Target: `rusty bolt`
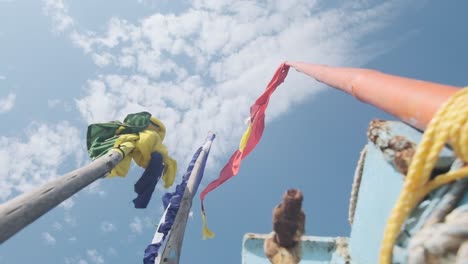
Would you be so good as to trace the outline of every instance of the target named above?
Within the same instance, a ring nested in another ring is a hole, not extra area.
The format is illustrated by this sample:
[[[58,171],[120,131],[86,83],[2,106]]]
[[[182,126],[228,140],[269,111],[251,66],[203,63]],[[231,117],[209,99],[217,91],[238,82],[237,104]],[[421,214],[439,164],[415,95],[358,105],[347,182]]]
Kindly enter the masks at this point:
[[[415,153],[415,149],[413,148],[408,148],[410,149],[405,149],[401,151],[396,152],[393,161],[393,163],[396,169],[404,175],[408,174],[407,173],[413,157]]]

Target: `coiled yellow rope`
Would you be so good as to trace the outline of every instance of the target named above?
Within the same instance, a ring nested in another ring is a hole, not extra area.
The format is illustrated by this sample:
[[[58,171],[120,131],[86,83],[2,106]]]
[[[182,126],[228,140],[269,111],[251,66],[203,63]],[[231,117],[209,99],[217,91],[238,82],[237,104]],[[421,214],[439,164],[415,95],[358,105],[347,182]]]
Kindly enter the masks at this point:
[[[442,185],[468,176],[468,166],[465,166],[455,171],[451,171],[438,176],[434,179],[430,181],[430,175],[435,165],[441,151],[447,142],[451,145],[458,158],[467,163],[468,161],[468,87],[459,91],[446,102],[440,108],[429,124],[425,132],[413,158],[405,180],[402,192],[393,209],[385,230],[380,253],[379,263],[384,264],[391,264],[393,248],[403,224],[412,210],[428,193]]]

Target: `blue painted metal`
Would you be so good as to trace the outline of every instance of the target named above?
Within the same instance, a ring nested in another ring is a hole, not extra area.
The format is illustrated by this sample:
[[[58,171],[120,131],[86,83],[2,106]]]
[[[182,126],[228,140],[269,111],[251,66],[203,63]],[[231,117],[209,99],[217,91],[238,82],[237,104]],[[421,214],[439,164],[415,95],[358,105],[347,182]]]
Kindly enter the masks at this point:
[[[365,159],[363,172],[352,229],[350,237],[350,252],[354,263],[378,263],[378,256],[380,245],[379,241],[381,241],[383,236],[383,231],[392,208],[399,195],[403,181],[401,174],[394,169],[385,159],[380,151],[372,144],[367,145],[367,154]],[[372,243],[368,242],[375,241]]]
[[[378,263],[378,258],[384,230],[391,211],[400,193],[403,184],[404,176],[388,162],[388,156],[380,150],[380,148],[370,141],[367,146],[367,154],[364,162],[362,176],[361,184],[358,195],[357,204],[350,236],[350,252],[353,263]],[[397,263],[405,263],[406,257],[406,247],[411,237],[422,225],[443,195],[446,191],[446,188],[441,188],[431,195],[431,199],[425,201],[418,206],[407,221],[405,227],[394,251],[394,261]],[[422,134],[413,128],[403,123],[398,122],[385,121],[386,131],[380,131],[379,136],[386,138],[396,136],[403,136],[408,140],[416,144],[421,140]],[[444,149],[441,154],[439,167],[447,166],[454,158],[452,151],[448,149]]]
[[[387,147],[387,142],[395,136],[399,136],[417,145],[421,139],[422,135],[419,131],[400,122],[388,121],[383,121],[378,126],[383,125],[372,132],[375,127],[370,127],[369,134],[377,133],[378,139],[373,142],[369,141],[366,147],[367,151],[363,163],[360,186],[358,186],[356,204],[350,238],[342,238],[303,236],[303,257],[300,263],[377,263],[384,230],[389,216],[403,186],[404,176],[392,162],[392,150]],[[443,196],[447,191],[448,187],[444,186],[432,193],[414,209],[407,221],[395,247],[393,257],[394,263],[406,263],[407,255],[406,249],[411,238],[423,225],[432,212],[440,203]],[[243,241],[242,264],[254,264],[270,263],[264,255],[263,248],[263,241],[269,235],[246,234]],[[449,167],[455,158],[453,152],[446,147],[442,152],[437,167],[440,169]],[[457,207],[468,206],[468,191],[464,195]]]
[[[346,263],[347,249],[347,238],[322,237],[304,236],[302,238],[302,251],[303,253],[301,263],[308,264],[323,264],[327,263],[344,264]],[[270,264],[269,260],[265,257],[263,249],[264,241],[269,235],[248,233],[249,234],[244,235],[242,251],[242,264]]]

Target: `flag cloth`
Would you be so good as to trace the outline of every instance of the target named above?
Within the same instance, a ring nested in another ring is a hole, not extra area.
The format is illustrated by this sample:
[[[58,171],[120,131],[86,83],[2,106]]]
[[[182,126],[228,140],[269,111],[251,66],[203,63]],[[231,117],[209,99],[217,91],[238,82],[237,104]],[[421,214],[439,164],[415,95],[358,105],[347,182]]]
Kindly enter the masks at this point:
[[[124,177],[129,171],[132,159],[141,167],[145,168],[144,173],[135,185],[135,191],[138,195],[134,202],[136,208],[146,208],[158,181],[162,177],[166,188],[170,187],[173,183],[177,167],[177,162],[169,156],[166,146],[162,143],[166,134],[166,128],[162,122],[147,112],[141,112],[127,115],[123,122],[117,121],[113,121],[105,123],[92,124],[88,126],[87,137],[87,147],[89,156],[93,159],[98,158],[105,154],[112,149],[119,149],[124,146],[132,149],[129,153],[125,155],[117,165],[110,173],[109,177],[120,176]]]
[[[196,177],[192,192],[194,194],[196,193],[198,185],[203,177],[204,170],[210,149],[211,143],[214,139],[216,135],[211,134],[204,145],[197,150],[189,164],[188,168],[185,174],[183,175],[181,183],[176,186],[176,190],[171,193],[165,193],[162,198],[163,204],[166,209],[160,221],[152,242],[145,250],[143,261],[144,264],[153,264],[158,254],[160,248],[170,231],[173,225],[183,197],[188,182],[190,177]],[[193,170],[197,161],[201,163],[198,171],[193,172]],[[207,152],[201,160],[199,160],[200,154],[203,151]]]
[[[161,154],[157,152],[153,152],[151,155],[151,159],[149,163],[144,172],[138,181],[134,184],[134,190],[138,195],[133,201],[135,208],[146,208],[151,198],[157,183],[159,180],[162,174],[164,166],[163,165],[163,159]]]
[[[92,124],[88,126],[87,135],[87,147],[89,156],[93,159],[95,159],[105,154],[114,147],[114,144],[118,137],[123,134],[136,134],[147,128],[150,122],[151,114],[147,112],[136,113],[127,115],[124,120],[123,123],[119,121],[114,121],[103,123]],[[161,126],[164,131],[161,136],[163,139],[165,135],[165,127]]]
[[[206,217],[204,205],[204,200],[206,195],[229,179],[237,174],[240,168],[241,162],[255,147],[259,142],[263,133],[264,127],[265,111],[268,105],[269,101],[271,95],[284,80],[288,73],[289,66],[283,63],[276,71],[272,79],[269,83],[264,92],[255,102],[250,109],[249,125],[242,137],[239,146],[239,148],[231,157],[220,173],[218,178],[210,183],[200,194],[203,224],[203,239],[214,237],[214,233],[207,227]]]

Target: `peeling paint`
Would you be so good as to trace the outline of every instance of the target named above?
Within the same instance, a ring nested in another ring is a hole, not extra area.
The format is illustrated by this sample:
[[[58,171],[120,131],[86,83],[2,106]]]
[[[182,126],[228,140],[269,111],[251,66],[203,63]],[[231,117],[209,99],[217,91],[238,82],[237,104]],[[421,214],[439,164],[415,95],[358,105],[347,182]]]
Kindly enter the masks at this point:
[[[343,237],[338,237],[336,240],[336,247],[335,252],[336,252],[341,256],[345,263],[346,264],[352,263],[351,262],[351,257],[349,253],[348,243],[348,239],[347,239]]]
[[[406,175],[407,172],[416,148],[416,144],[411,141],[405,137],[400,135],[392,135],[391,130],[387,122],[383,120],[371,120],[368,131],[368,136],[369,140],[377,146],[381,150],[385,157],[388,162],[393,165],[395,169],[404,175]]]
[[[301,246],[302,258],[300,262],[302,264],[322,264],[326,263],[335,264],[349,264],[351,263],[347,253],[348,237],[329,237],[307,236],[301,236]],[[271,236],[271,234],[256,234],[248,233],[244,235],[242,250],[242,264],[272,264],[265,255],[263,250],[264,248],[264,240]]]
[[[415,151],[414,146],[410,148],[399,151],[396,152],[394,156],[393,163],[394,167],[405,176],[407,173],[413,157],[415,153]]]

